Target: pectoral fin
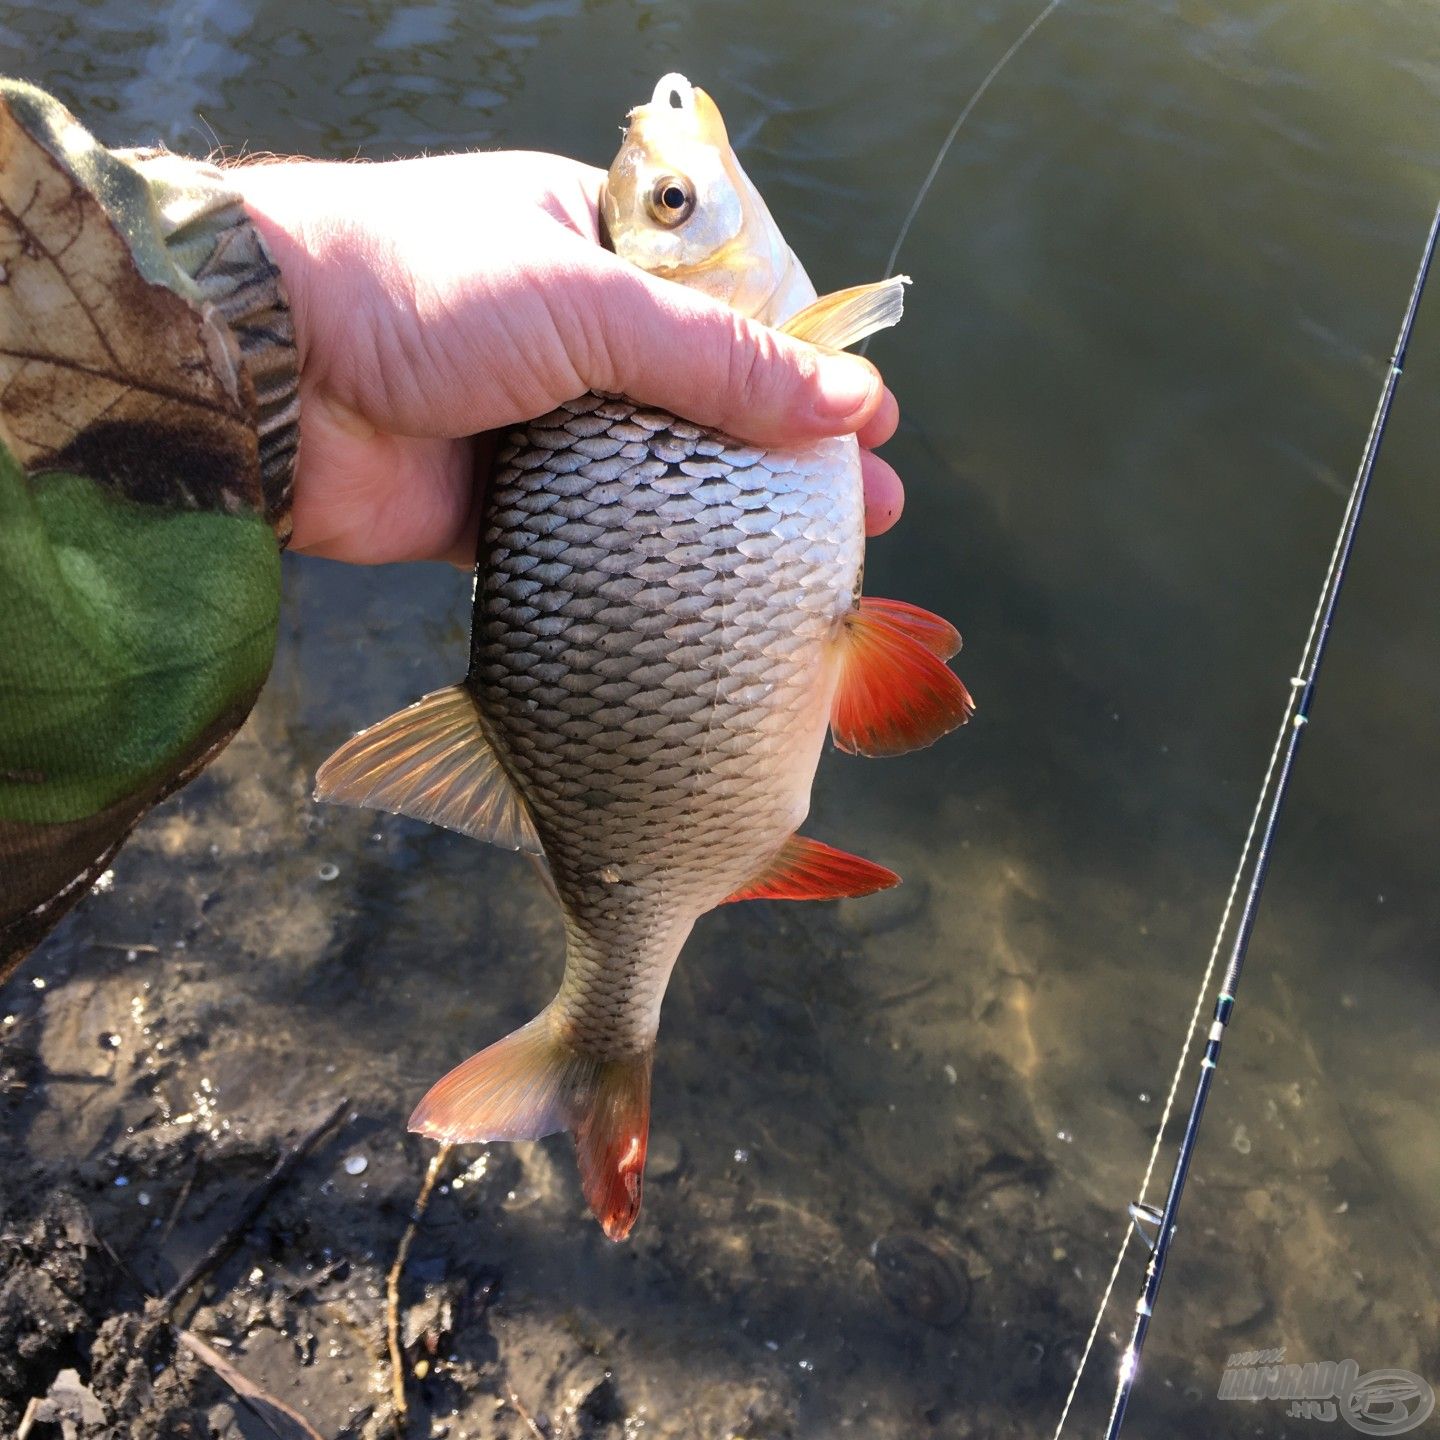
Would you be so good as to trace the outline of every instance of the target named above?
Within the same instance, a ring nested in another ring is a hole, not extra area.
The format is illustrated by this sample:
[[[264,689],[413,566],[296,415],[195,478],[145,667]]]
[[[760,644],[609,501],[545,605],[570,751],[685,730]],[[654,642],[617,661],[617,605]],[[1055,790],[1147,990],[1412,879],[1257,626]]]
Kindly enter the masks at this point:
[[[816,345],[837,350],[846,349],[879,330],[893,326],[903,314],[903,287],[910,282],[909,276],[896,276],[882,281],[849,288],[820,297],[777,327],[784,333]]]
[[[332,803],[376,808],[439,825],[508,849],[544,853],[526,805],[483,734],[473,700],[461,686],[454,686],[431,694],[353,737],[323,764],[316,776],[315,799]]]
[[[864,596],[859,603],[861,612],[868,617],[877,618],[915,640],[940,659],[947,661],[960,651],[962,644],[961,636],[955,627],[943,618],[907,602]]]
[[[870,756],[894,755],[923,747],[968,721],[976,706],[964,685],[948,668],[940,656],[958,646],[959,634],[937,617],[900,602],[865,599],[845,617],[841,675],[832,708],[831,725],[835,745],[846,752]]]
[[[889,869],[812,839],[793,835],[772,862],[748,884],[728,897],[725,903],[756,899],[815,900],[860,896],[899,885],[900,877]]]

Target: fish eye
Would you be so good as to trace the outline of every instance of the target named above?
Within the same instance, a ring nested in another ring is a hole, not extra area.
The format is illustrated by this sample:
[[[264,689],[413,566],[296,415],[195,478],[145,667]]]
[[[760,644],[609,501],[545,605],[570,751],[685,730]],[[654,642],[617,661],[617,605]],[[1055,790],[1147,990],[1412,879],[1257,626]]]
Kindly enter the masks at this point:
[[[694,209],[695,197],[692,185],[682,177],[669,175],[658,178],[651,190],[649,205],[652,215],[659,223],[668,227],[676,226],[688,219]]]

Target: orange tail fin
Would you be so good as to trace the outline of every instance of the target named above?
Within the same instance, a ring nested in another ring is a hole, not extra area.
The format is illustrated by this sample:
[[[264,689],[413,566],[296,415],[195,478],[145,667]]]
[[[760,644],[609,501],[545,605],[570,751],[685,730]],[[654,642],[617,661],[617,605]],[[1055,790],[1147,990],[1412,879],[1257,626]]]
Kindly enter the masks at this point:
[[[649,1127],[652,1050],[642,1054],[608,1061],[599,1066],[584,1108],[571,1124],[583,1192],[593,1213],[611,1241],[627,1238],[640,1212]]]
[[[601,1060],[578,1052],[560,1035],[560,1028],[548,1008],[533,1021],[461,1064],[432,1086],[410,1118],[409,1129],[441,1141],[458,1143],[539,1138],[566,1129],[573,1134],[585,1200],[611,1240],[627,1237],[640,1211],[648,1134],[652,1051]]]

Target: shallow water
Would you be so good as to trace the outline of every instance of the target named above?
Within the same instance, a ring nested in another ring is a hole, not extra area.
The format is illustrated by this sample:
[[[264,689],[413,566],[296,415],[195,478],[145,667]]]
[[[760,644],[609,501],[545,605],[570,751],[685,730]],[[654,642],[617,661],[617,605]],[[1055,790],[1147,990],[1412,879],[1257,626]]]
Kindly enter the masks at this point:
[[[1136,1186],[1387,358],[1440,175],[1440,15],[1429,1],[1105,4],[1069,0],[1004,72],[962,133],[901,255],[916,282],[906,323],[872,348],[906,411],[890,456],[909,483],[905,523],[871,548],[866,585],[951,616],[968,637],[958,667],[981,706],[967,731],[905,760],[823,762],[810,829],[902,871],[903,891],[836,906],[736,906],[701,923],[671,987],[657,1065],[654,1125],[667,1157],[632,1245],[609,1248],[584,1219],[565,1145],[496,1149],[488,1171],[438,1199],[416,1255],[504,1277],[497,1306],[455,1332],[453,1382],[425,1394],[458,1434],[526,1433],[492,1398],[523,1380],[531,1409],[563,1430],[572,1377],[590,1363],[613,1370],[618,1409],[593,1424],[632,1435],[1049,1435]],[[384,1265],[424,1163],[402,1120],[430,1078],[539,1008],[559,974],[560,937],[542,889],[518,860],[407,821],[313,807],[307,777],[340,738],[464,670],[468,584],[440,566],[365,571],[289,558],[282,649],[256,719],[211,773],[149,820],[115,866],[114,888],[83,905],[0,1000],[32,1033],[53,1077],[15,1121],[45,1164],[136,1165],[125,1131],[201,1125],[217,1148],[286,1131],[347,1092],[359,1117],[298,1209],[296,1254],[352,1244]],[[1314,1434],[1319,1423],[1214,1398],[1230,1351],[1287,1346],[1287,1357],[1407,1367],[1440,1384],[1440,968],[1440,760],[1435,442],[1440,430],[1440,295],[1421,319],[1344,601],[1132,1413],[1134,1435]],[[751,173],[822,290],[877,276],[904,211],[959,106],[1039,5],[773,5],[615,0],[126,3],[0,6],[0,67],[49,85],[106,140],[376,157],[476,145],[554,149],[606,164],[624,111],[674,68],[713,91]],[[364,1348],[335,1328],[329,1361],[295,1373],[295,1390],[329,1434],[378,1395]],[[1095,1434],[1139,1271],[1133,1250],[1070,1432]],[[915,1280],[915,1236],[970,1281],[968,1310]],[[102,1212],[159,1273],[178,1262],[109,1191]],[[274,1377],[286,1358],[245,1334],[236,1347]],[[102,1085],[93,1038],[124,1040]],[[156,1208],[184,1178],[156,1163]],[[337,1158],[359,1150],[371,1164],[354,1179]]]

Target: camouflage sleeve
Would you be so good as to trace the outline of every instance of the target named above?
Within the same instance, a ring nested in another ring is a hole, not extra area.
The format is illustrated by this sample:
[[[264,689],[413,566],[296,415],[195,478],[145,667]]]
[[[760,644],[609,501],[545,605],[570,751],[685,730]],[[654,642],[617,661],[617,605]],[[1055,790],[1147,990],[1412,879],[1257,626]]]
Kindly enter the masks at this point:
[[[22,82],[0,79],[0,982],[87,890],[146,811],[198,772],[242,725],[269,671],[277,633],[280,550],[286,540],[298,418],[296,355],[291,317],[277,270],[221,170],[160,151],[108,152],[53,98]]]

